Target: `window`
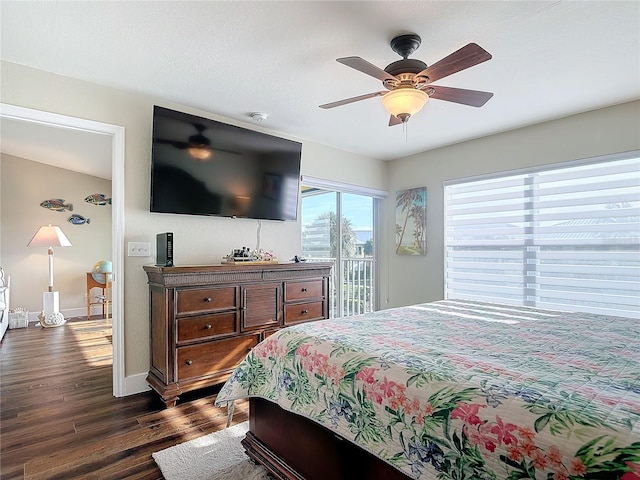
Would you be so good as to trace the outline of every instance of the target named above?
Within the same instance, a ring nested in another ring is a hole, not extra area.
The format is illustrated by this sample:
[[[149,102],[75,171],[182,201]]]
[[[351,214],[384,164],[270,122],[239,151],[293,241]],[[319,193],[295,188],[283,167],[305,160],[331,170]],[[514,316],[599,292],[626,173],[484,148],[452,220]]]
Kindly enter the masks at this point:
[[[568,311],[582,311],[640,318],[640,158],[637,151],[632,154],[612,156],[578,164],[549,166],[535,170],[487,178],[455,181],[445,184],[446,209],[445,248],[445,297],[498,302]]]

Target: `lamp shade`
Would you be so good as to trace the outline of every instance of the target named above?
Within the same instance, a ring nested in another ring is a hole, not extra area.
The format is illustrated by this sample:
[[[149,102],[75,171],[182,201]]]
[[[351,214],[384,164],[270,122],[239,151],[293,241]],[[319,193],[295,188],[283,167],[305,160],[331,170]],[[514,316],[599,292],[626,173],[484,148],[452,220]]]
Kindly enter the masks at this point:
[[[62,246],[64,247],[72,245],[59,226],[54,226],[50,225],[41,226],[28,244],[29,247],[51,247]]]
[[[419,112],[426,103],[429,98],[428,94],[421,90],[414,88],[399,88],[386,93],[381,100],[386,110],[392,115],[406,122],[409,117]]]

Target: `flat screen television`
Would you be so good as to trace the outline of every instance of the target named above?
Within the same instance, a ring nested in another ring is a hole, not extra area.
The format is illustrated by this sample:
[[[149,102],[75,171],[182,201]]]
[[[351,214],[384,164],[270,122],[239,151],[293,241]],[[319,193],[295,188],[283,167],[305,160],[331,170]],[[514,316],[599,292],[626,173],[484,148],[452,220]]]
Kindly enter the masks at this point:
[[[300,180],[301,143],[154,105],[152,143],[150,212],[201,215],[292,221],[296,221]]]

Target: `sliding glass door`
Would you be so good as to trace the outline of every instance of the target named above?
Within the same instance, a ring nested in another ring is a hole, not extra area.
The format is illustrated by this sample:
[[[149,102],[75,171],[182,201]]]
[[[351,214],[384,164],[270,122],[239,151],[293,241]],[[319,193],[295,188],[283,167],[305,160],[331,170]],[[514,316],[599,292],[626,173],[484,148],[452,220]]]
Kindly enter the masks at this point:
[[[320,261],[333,260],[335,264],[330,293],[330,316],[335,317],[351,315],[373,311],[375,307],[375,240],[374,212],[376,200],[370,196],[303,187],[302,198],[302,252],[307,261]]]

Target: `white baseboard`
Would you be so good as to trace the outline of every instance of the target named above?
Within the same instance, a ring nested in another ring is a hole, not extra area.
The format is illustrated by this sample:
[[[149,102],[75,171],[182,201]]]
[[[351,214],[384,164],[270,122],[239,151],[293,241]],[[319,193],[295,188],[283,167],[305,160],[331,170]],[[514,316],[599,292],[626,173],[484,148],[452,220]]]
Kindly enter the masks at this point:
[[[127,396],[145,392],[151,389],[146,381],[147,373],[146,373],[137,374],[125,377],[124,394],[123,396]]]
[[[80,308],[62,309],[60,311],[66,319],[77,317],[85,317],[87,312],[86,307],[78,307]],[[94,319],[102,318],[102,308],[99,306],[92,306],[90,311],[91,313],[91,318]],[[35,323],[39,322],[38,315],[42,312],[38,311],[32,312],[30,310],[28,317],[29,323]]]

